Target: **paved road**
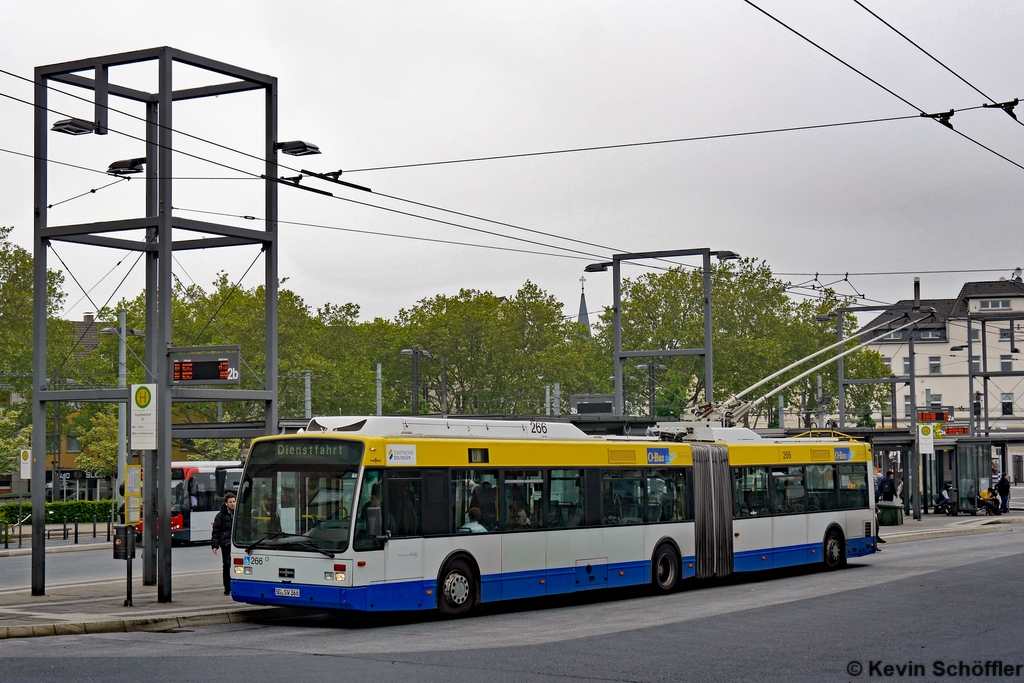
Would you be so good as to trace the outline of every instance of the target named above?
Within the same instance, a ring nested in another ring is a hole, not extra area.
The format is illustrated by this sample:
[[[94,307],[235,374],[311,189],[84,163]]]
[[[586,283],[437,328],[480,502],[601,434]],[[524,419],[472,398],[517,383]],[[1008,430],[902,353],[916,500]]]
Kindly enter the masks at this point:
[[[1019,587],[1024,556],[1024,531],[902,543],[837,573],[802,571],[765,577],[739,579],[656,598],[633,592],[565,600],[554,606],[532,603],[499,606],[467,620],[445,621],[422,615],[379,618],[315,616],[270,624],[241,624],[165,633],[134,633],[0,641],[0,681],[180,681],[223,678],[246,680],[402,681],[641,681],[730,680],[844,681],[870,678],[872,662],[894,665],[923,663],[929,676],[910,680],[934,680],[934,662],[1001,660],[1024,665],[1024,611]],[[847,668],[854,661],[864,668],[860,677],[850,677]],[[945,676],[940,680],[975,680]]]
[[[124,580],[126,570],[125,562],[112,559],[112,548],[108,545],[106,549],[75,552],[46,554],[45,561],[47,586],[66,583],[107,579]],[[220,569],[220,558],[214,556],[208,546],[174,546],[172,552],[172,573]],[[0,557],[0,590],[31,588],[31,555]],[[139,577],[142,572],[141,555],[142,549],[138,548],[132,571]]]

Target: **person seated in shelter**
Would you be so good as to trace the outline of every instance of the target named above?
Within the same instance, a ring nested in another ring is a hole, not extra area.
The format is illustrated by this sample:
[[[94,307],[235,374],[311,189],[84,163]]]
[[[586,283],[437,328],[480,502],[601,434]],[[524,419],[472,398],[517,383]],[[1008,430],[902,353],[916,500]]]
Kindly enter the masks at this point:
[[[486,533],[488,532],[487,528],[480,524],[481,515],[479,509],[475,508],[471,508],[468,513],[468,521],[458,529],[458,533]]]
[[[471,498],[470,508],[478,508],[480,515],[480,523],[487,528],[495,528],[497,524],[497,500],[496,491],[490,481],[484,481],[478,486],[474,488]]]
[[[980,507],[984,507],[987,513],[987,514],[998,515],[1000,514],[997,495],[993,489],[990,487],[981,493],[978,503]]]
[[[952,515],[955,512],[951,501],[950,493],[952,489],[952,485],[947,482],[937,495],[937,501],[934,507],[934,513],[938,514],[941,511],[948,515]]]

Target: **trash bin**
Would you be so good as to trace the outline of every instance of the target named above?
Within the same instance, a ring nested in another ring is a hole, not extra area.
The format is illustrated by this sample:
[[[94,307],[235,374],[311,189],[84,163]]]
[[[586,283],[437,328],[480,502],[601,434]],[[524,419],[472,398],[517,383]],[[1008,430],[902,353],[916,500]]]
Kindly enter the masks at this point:
[[[878,501],[876,505],[878,509],[877,522],[879,526],[897,526],[903,524],[903,507],[901,503],[890,501]]]

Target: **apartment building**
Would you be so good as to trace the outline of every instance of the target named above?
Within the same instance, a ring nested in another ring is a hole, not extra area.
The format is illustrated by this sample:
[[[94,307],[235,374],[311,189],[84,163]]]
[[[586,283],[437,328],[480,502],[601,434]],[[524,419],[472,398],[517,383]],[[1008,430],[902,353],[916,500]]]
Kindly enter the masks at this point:
[[[906,323],[905,313],[913,302],[902,300],[867,324],[865,329],[886,323],[890,324],[874,333],[867,346],[883,356],[895,376],[909,377],[912,364],[916,375],[916,403],[919,410],[949,410],[955,423],[966,425],[973,419],[980,434],[1024,429],[1024,358],[1020,350],[1024,345],[1024,283],[1017,279],[966,283],[955,299],[927,299],[921,301],[922,311],[931,311],[915,328],[890,332]],[[897,383],[894,411],[899,420],[911,417],[910,385]],[[914,356],[909,355],[911,334],[914,342]]]

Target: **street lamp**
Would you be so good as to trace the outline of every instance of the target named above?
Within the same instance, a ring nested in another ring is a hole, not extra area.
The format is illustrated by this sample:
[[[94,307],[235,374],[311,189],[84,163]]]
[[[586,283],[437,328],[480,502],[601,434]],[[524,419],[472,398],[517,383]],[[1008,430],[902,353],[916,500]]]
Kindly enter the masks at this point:
[[[649,409],[649,415],[652,419],[656,417],[655,406],[655,381],[654,377],[656,369],[664,371],[668,369],[666,365],[657,363],[653,360],[649,360],[646,364],[642,364],[635,366],[639,370],[645,370],[648,375]]]
[[[432,354],[428,351],[415,346],[399,351],[404,355],[412,355],[412,414],[419,415],[419,356],[430,358]]]
[[[119,328],[110,327],[102,328],[99,333],[103,335],[117,335],[119,348],[118,355],[118,388],[126,388],[126,336],[145,336],[144,332],[126,327],[126,313],[122,310],[119,314]],[[127,458],[126,447],[126,402],[118,402],[118,450],[117,481],[122,480]],[[119,507],[123,500],[123,495],[120,490],[119,486],[115,485],[115,494]]]
[[[139,158],[125,159],[112,162],[109,166],[106,172],[108,175],[123,176],[143,173],[146,157]]]
[[[56,121],[50,130],[76,136],[96,132],[96,125],[92,122],[77,118],[69,118]]]
[[[321,154],[318,146],[312,143],[305,142],[301,140],[288,141],[275,143],[274,148],[285,154],[293,156],[303,156]]]

